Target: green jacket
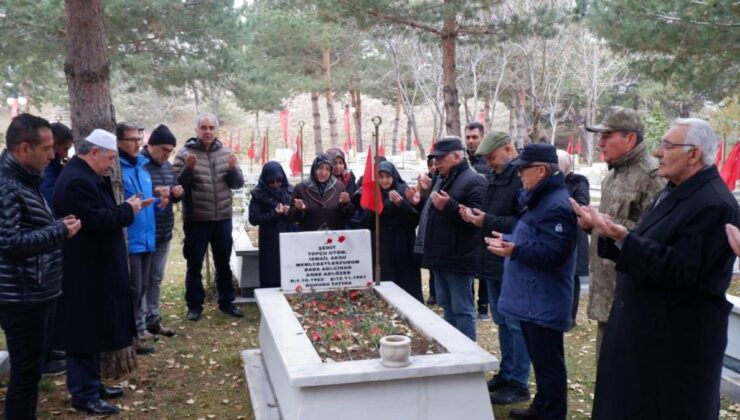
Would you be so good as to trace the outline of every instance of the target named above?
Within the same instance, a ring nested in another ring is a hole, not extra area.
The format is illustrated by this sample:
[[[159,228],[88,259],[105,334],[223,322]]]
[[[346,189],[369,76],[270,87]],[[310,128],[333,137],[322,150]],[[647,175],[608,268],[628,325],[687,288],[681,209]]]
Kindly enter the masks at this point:
[[[648,154],[645,142],[642,142],[620,160],[611,163],[609,172],[602,182],[601,187],[602,192],[599,211],[612,217],[613,221],[624,226],[629,230],[633,230],[637,225],[642,215],[652,204],[656,195],[664,188],[665,180],[658,176],[658,162]],[[598,257],[597,253],[598,233],[592,232],[590,248],[590,264],[592,273],[589,291],[588,318],[602,322],[607,322],[611,308],[616,284],[615,262]]]

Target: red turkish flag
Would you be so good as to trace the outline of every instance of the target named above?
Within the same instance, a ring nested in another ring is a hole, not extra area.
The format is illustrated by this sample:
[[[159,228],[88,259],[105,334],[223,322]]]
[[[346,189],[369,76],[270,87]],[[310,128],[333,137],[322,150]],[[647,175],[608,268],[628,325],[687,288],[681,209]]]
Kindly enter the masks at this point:
[[[382,214],[383,208],[382,198],[380,196],[379,186],[375,180],[374,160],[373,158],[371,146],[368,146],[368,152],[363,179],[361,201],[360,200],[361,207],[379,213],[377,214]],[[376,210],[376,201],[378,207]]]
[[[399,151],[404,152],[406,147],[406,144],[405,139],[401,139],[398,146],[399,150]]]
[[[290,164],[290,168],[293,176],[297,176],[301,174],[303,165],[301,157],[302,147],[302,140],[299,135],[296,138],[296,144],[294,153],[291,158]]]
[[[254,145],[254,141],[253,140],[250,144],[249,149],[248,147],[247,155],[250,160],[254,160],[255,156],[256,156],[255,151]]]
[[[280,124],[285,146],[286,148],[288,145],[288,129],[289,113],[287,108],[280,111],[279,114]]]
[[[573,154],[573,140],[574,139],[570,138],[568,140],[567,150],[566,150],[569,155]]]
[[[578,154],[580,154],[582,150],[581,147],[581,141],[580,137],[575,140],[576,143],[575,148],[575,152]]]
[[[740,175],[740,162],[738,158],[740,154],[740,142],[737,142],[728,155],[721,172],[721,177],[730,190],[734,192],[735,188],[736,182]]]

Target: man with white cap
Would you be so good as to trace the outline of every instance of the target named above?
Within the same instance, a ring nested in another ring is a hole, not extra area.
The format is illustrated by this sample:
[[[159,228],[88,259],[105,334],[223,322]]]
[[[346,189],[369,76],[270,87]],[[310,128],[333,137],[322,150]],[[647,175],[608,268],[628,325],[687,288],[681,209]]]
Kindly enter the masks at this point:
[[[119,409],[105,400],[123,395],[122,388],[106,388],[101,383],[99,353],[115,351],[130,346],[136,333],[132,304],[123,228],[131,224],[142,207],[142,201],[137,194],[120,204],[116,204],[109,177],[105,176],[116,163],[117,153],[116,136],[106,131],[97,128],[86,139],[76,146],[76,155],[71,159],[58,179],[53,196],[53,204],[56,214],[61,217],[75,215],[83,223],[79,234],[63,244],[63,295],[57,308],[58,325],[62,326],[62,344],[67,353],[67,385],[72,398],[72,406],[92,414],[115,414]]]

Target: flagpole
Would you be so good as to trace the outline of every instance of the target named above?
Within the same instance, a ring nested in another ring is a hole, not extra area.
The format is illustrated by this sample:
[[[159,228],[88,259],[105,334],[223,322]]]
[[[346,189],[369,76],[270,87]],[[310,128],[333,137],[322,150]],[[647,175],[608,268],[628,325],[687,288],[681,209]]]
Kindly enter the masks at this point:
[[[304,121],[300,120],[299,122],[300,136],[300,154],[301,166],[300,170],[301,182],[302,182],[304,177],[303,166],[303,135]]]
[[[381,274],[380,257],[380,220],[379,216],[381,193],[380,195],[379,172],[378,168],[379,160],[379,127],[382,122],[382,118],[379,116],[374,116],[371,120],[375,127],[374,134],[375,151],[373,172],[374,176],[375,202],[375,281],[376,285],[380,285]]]

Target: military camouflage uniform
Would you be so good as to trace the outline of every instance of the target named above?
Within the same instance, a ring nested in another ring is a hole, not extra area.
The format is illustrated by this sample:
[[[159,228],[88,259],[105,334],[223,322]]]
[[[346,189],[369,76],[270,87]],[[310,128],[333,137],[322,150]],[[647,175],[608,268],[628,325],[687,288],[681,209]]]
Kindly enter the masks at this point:
[[[666,181],[658,175],[658,165],[656,160],[647,153],[646,145],[643,141],[622,158],[610,164],[610,170],[600,186],[602,192],[599,211],[612,217],[613,221],[624,226],[629,230],[634,229],[645,210],[652,204],[655,197],[664,187]],[[588,317],[599,322],[599,328],[597,334],[597,358],[604,329],[610,313],[616,282],[615,262],[598,257],[596,249],[599,235],[594,231],[591,238],[590,253],[590,264],[592,268],[592,275],[589,292]]]

